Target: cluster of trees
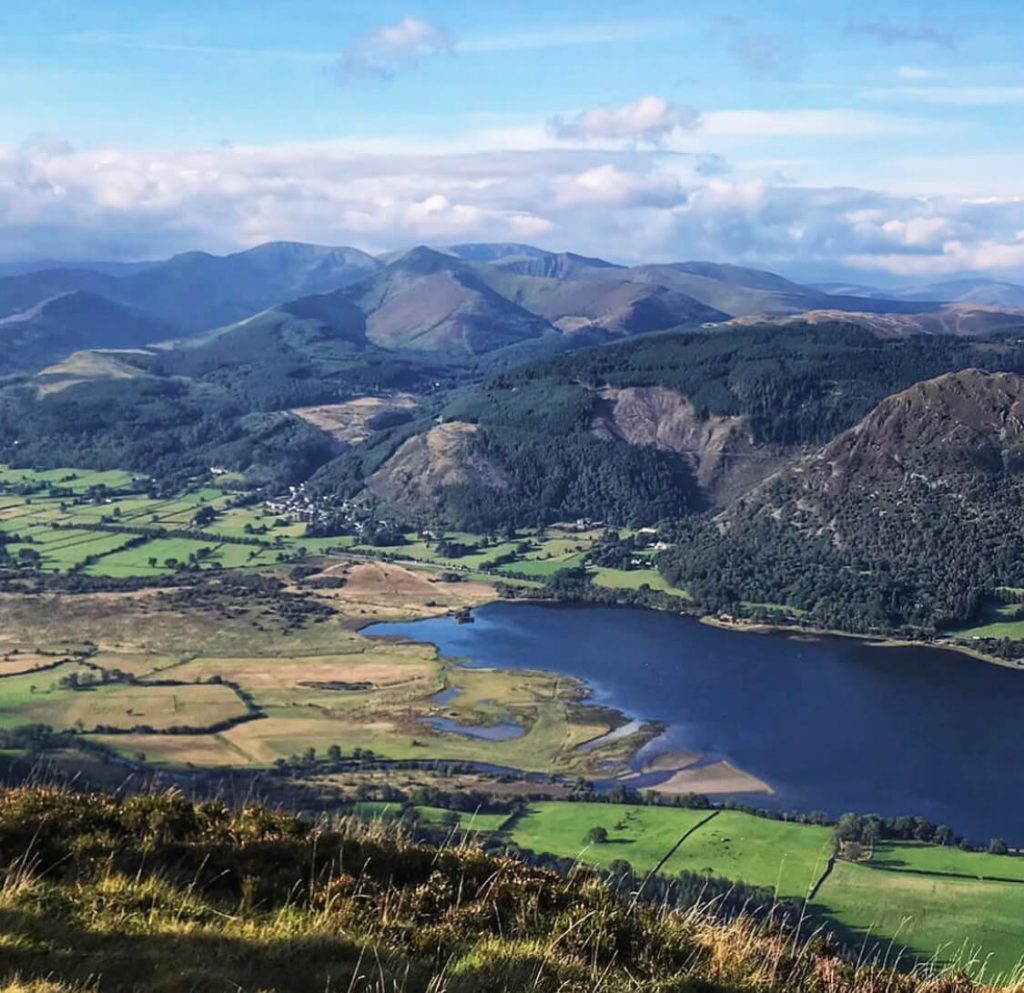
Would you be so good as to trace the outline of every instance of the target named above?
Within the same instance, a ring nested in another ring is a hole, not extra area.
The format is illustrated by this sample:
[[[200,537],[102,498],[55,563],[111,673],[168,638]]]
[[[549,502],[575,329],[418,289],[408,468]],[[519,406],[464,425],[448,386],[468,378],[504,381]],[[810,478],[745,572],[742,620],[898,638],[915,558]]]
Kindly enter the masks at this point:
[[[983,850],[991,854],[1007,855],[1010,849],[1005,840],[997,837],[990,839],[986,845],[978,846],[963,836],[957,834],[948,825],[937,825],[923,817],[905,816],[886,818],[876,814],[861,815],[847,812],[836,823],[835,835],[838,842],[855,842],[869,847],[883,840],[915,841],[942,846],[956,846],[969,851]]]
[[[621,539],[617,530],[609,529],[593,545],[587,556],[588,563],[597,566],[628,570],[633,568],[639,550],[646,547],[646,542],[632,535]]]

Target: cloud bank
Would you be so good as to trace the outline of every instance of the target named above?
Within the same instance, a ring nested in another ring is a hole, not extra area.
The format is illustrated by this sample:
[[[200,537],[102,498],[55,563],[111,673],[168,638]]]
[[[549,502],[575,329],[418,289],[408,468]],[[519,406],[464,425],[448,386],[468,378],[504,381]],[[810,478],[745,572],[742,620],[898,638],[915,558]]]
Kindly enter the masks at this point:
[[[1024,274],[1024,197],[908,196],[847,187],[817,188],[733,175],[719,157],[681,151],[662,137],[695,126],[693,112],[679,104],[643,100],[617,107],[597,108],[564,120],[562,135],[576,135],[576,145],[560,139],[522,149],[451,150],[337,142],[283,146],[239,146],[175,152],[145,152],[116,149],[78,151],[58,138],[42,135],[0,152],[0,258],[132,259],[160,256],[195,248],[226,252],[277,238],[354,245],[376,252],[424,242],[515,240],[630,262],[706,258],[772,268],[797,276],[844,271],[900,277],[929,277],[965,272]],[[723,133],[777,126],[779,122],[708,117]],[[824,126],[816,119],[802,124],[812,130]]]

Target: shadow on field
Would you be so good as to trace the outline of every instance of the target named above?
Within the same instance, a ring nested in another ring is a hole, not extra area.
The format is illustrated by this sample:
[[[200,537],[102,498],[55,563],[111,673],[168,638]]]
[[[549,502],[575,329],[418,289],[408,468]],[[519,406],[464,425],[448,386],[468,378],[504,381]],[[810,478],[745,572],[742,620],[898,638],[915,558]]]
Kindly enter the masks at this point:
[[[834,910],[825,903],[816,900],[808,906],[809,923],[815,928],[831,933],[849,952],[849,958],[862,964],[879,963],[901,971],[908,971],[924,961],[919,954],[897,940],[872,934],[862,929],[848,926],[839,921]],[[940,960],[931,960],[940,968],[944,963]]]
[[[422,993],[430,980],[402,961],[379,961],[372,951],[364,951],[344,937],[306,937],[284,934],[278,939],[263,941],[194,931],[194,925],[182,925],[179,933],[128,934],[117,931],[93,931],[43,911],[0,910],[0,941],[4,945],[0,967],[0,984],[38,980],[86,986],[101,993],[143,989],[150,993],[216,993],[226,990],[247,991],[272,989],[281,993],[305,993],[330,990],[399,989],[409,993]],[[358,976],[366,976],[366,985],[359,981]]]

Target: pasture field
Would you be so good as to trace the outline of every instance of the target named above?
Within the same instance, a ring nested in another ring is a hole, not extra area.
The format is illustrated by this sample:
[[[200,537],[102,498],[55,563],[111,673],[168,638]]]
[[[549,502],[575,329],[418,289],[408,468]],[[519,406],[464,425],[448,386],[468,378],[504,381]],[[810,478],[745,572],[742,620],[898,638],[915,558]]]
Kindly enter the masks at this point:
[[[329,567],[343,571],[344,585],[312,592],[257,586],[211,575],[194,587],[67,595],[57,593],[0,595],[0,651],[9,674],[0,673],[0,727],[41,721],[57,729],[207,727],[245,712],[232,689],[215,681],[233,682],[249,693],[261,716],[217,734],[97,733],[97,738],[130,759],[142,751],[150,762],[169,764],[267,766],[315,748],[371,749],[382,757],[486,762],[541,772],[593,773],[602,759],[620,759],[629,742],[615,742],[596,752],[578,753],[575,746],[610,730],[604,711],[581,708],[579,684],[554,674],[467,669],[438,658],[434,647],[368,640],[354,630],[357,616],[373,619],[379,602],[391,610],[426,615],[491,598],[493,589],[473,582],[449,583],[398,565],[359,563]],[[56,686],[70,668],[24,673],[51,657],[82,655],[82,673],[119,669],[138,680],[76,690]],[[523,728],[522,737],[484,741],[472,734],[475,727],[512,722]],[[457,720],[466,730],[441,731],[427,722],[439,716]],[[433,698],[445,686],[460,690],[444,705]],[[153,680],[171,680],[184,686],[156,687]]]
[[[1024,620],[1015,619],[1016,612],[1021,608],[1021,604],[1010,603],[1006,604],[990,604],[985,607],[983,623],[970,628],[960,629],[949,632],[954,636],[960,639],[985,638],[998,638],[1019,639],[1024,638]]]
[[[0,484],[21,485],[56,485],[77,493],[85,492],[92,488],[100,486],[115,489],[131,486],[134,480],[143,478],[124,470],[92,470],[59,468],[51,470],[17,469],[0,464]]]
[[[638,873],[651,870],[672,851],[686,832],[698,825],[712,813],[708,810],[579,802],[567,803],[552,801],[532,804],[526,813],[510,826],[507,834],[519,847],[575,859],[603,868],[620,859],[627,861]],[[587,836],[597,826],[608,831],[608,842],[600,844],[592,843]]]
[[[455,812],[442,808],[417,805],[415,809],[421,822],[439,825],[449,824],[454,820],[463,829],[481,833],[488,833],[499,831],[508,820],[510,815],[499,813]],[[396,819],[402,816],[403,807],[399,804],[376,801],[357,802],[353,808],[353,814],[367,820],[381,819],[385,820]]]
[[[53,723],[51,718],[62,713],[76,692],[59,686],[60,679],[73,673],[81,677],[92,671],[77,662],[67,662],[54,668],[8,676],[0,678],[0,728],[6,729],[33,723]]]
[[[140,545],[107,556],[87,569],[88,573],[96,575],[163,575],[173,573],[177,563],[187,562],[190,556],[204,556],[204,561],[213,562],[220,546],[210,542],[196,539],[174,538],[154,538]]]
[[[606,588],[636,590],[647,584],[652,590],[677,596],[688,601],[691,597],[685,590],[669,586],[656,568],[634,569],[628,570],[605,567],[596,567],[591,570],[595,584]]]
[[[951,846],[937,846],[908,842],[889,842],[876,845],[870,863],[872,867],[909,873],[924,873],[960,876],[973,879],[1018,880],[1024,883],[1024,857],[1010,857],[979,852],[967,852]]]
[[[832,923],[844,939],[873,953],[907,954],[961,964],[976,976],[992,979],[1015,968],[1024,953],[1020,921],[1024,919],[1024,857],[964,852],[956,848],[897,842],[880,844],[870,864],[837,861],[829,874],[825,874],[832,848],[832,828],[763,819],[738,811],[707,811],[662,807],[552,801],[533,804],[503,830],[517,845],[606,868],[616,859],[626,859],[639,874],[649,871],[677,846],[659,871],[669,877],[685,870],[772,889],[781,897],[807,897],[816,883],[823,879],[811,909]],[[588,841],[588,834],[593,827],[605,827],[610,839],[601,845]]]
[[[683,870],[706,872],[751,885],[770,888],[780,897],[806,897],[825,870],[832,851],[833,829],[758,818],[738,811],[722,811],[683,842],[664,868],[669,875]]]
[[[832,847],[832,829],[764,819],[736,811],[711,811],[669,807],[550,802],[533,804],[510,831],[510,837],[520,846],[570,857],[606,868],[614,859],[625,859],[639,872],[647,872],[668,855],[661,872],[672,875],[684,870],[718,876],[774,890],[779,896],[805,896],[825,870]],[[607,829],[610,841],[601,845],[587,843],[588,831],[597,826]],[[681,837],[699,824],[681,843]]]
[[[0,532],[11,536],[9,553],[16,556],[25,547],[39,553],[38,562],[27,552],[20,556],[21,563],[50,572],[81,570],[96,577],[158,579],[182,569],[274,568],[312,556],[346,556],[362,559],[404,561],[477,579],[496,573],[511,585],[537,586],[563,570],[581,565],[605,529],[553,525],[540,532],[523,529],[514,538],[450,531],[426,539],[416,531],[406,533],[402,544],[387,546],[361,544],[357,536],[307,537],[307,525],[296,513],[275,511],[263,504],[246,505],[241,495],[215,486],[203,486],[172,496],[148,496],[153,481],[124,472],[63,468],[45,471],[17,470],[0,465]],[[654,568],[631,571],[600,569],[594,581],[610,588],[637,589],[642,585],[686,597],[685,593],[669,589]],[[467,545],[465,555],[445,556],[438,551],[441,540]],[[644,548],[635,554],[648,559],[654,553]],[[628,529],[618,529],[622,538],[632,534]],[[148,543],[139,539],[153,532]]]
[[[848,940],[868,946],[893,944],[892,959],[902,947],[921,957],[962,964],[970,972],[992,981],[1016,968],[1024,951],[1020,921],[1024,920],[1024,884],[991,882],[885,870],[839,861],[817,895],[814,906],[837,923]]]
[[[247,711],[241,700],[229,687],[221,685],[149,685],[142,683],[133,685],[111,684],[72,692],[59,708],[54,708],[51,724],[55,726],[83,726],[87,729],[102,726],[130,729],[140,726],[148,726],[159,732],[172,727],[203,728],[246,715]]]

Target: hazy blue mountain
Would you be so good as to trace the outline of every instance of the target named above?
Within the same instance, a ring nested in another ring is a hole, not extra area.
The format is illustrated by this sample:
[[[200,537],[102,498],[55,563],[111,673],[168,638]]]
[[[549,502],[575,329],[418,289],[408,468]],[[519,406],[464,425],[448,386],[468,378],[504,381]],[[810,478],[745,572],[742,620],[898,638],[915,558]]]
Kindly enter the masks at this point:
[[[25,273],[0,278],[0,318],[18,314],[60,295],[82,291],[111,297],[117,293],[118,280],[110,275],[86,269],[53,269],[44,271]]]
[[[439,251],[452,255],[465,261],[478,262],[495,262],[502,259],[521,258],[544,259],[554,253],[529,245],[517,243],[467,243],[441,247]]]
[[[130,269],[121,275],[84,268],[41,270],[0,278],[0,316],[17,313],[61,293],[85,290],[135,308],[188,333],[232,323],[282,301],[301,296],[332,291],[357,281],[383,267],[375,258],[354,248],[334,248],[276,241],[223,257],[201,252],[184,253],[167,260]]]
[[[36,369],[83,348],[134,348],[169,339],[174,333],[174,328],[166,323],[131,308],[86,291],[78,290],[54,297],[19,313],[0,318],[0,369]]]
[[[543,256],[508,256],[495,261],[493,265],[505,271],[522,275],[567,280],[581,279],[599,275],[605,275],[622,267],[598,258],[587,257],[568,252],[561,253],[549,253]]]
[[[978,277],[958,279],[899,289],[891,292],[891,296],[895,299],[914,301],[935,301],[965,303],[998,307],[1024,307],[1024,286],[1009,282]]]

